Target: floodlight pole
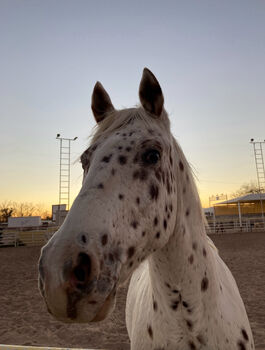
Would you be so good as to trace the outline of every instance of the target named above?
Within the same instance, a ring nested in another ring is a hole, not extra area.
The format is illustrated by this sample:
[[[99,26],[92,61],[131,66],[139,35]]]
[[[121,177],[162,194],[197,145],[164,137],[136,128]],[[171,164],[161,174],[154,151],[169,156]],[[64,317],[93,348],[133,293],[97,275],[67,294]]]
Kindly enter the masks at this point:
[[[59,211],[60,209],[60,205],[64,203],[61,202],[66,202],[67,206],[68,211],[70,207],[70,166],[71,146],[71,142],[76,140],[77,138],[78,137],[70,138],[64,138],[59,134],[58,133],[56,137],[60,142],[60,162],[59,183]]]
[[[260,198],[261,211],[264,229],[265,227],[265,222],[264,215],[263,202],[262,198],[261,193],[265,191],[265,170],[264,166],[263,149],[263,144],[265,144],[265,140],[263,141],[256,141],[255,142],[253,138],[249,141],[253,146],[254,154],[255,158],[256,170],[258,183],[258,187]]]

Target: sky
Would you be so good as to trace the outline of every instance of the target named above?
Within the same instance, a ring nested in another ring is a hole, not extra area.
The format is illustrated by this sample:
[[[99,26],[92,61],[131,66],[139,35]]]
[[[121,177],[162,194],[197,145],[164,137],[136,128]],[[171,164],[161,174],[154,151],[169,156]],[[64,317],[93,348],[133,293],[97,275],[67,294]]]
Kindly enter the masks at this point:
[[[261,0],[190,0],[176,1],[78,0],[0,0],[0,165],[0,203],[6,200],[42,203],[48,206],[58,203],[59,181],[59,143],[56,139],[57,132],[66,138],[79,137],[72,144],[71,173],[71,202],[79,192],[82,180],[82,170],[78,158],[86,148],[95,123],[90,107],[92,90],[97,80],[102,82],[117,109],[134,106],[139,103],[138,90],[143,68],[148,67],[157,77],[164,93],[165,107],[171,119],[172,132],[180,144],[195,173],[200,196],[204,207],[208,206],[210,196],[223,193],[229,195],[242,185],[256,179],[256,173],[253,148],[249,142],[251,137],[260,142],[265,139],[265,3]]]

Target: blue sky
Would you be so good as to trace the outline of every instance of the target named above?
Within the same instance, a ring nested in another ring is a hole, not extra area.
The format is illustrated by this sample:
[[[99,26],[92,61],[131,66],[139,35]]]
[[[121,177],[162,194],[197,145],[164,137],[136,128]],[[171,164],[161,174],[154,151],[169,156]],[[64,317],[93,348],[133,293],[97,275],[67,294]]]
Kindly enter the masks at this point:
[[[209,196],[218,193],[232,193],[244,183],[256,179],[255,165],[252,146],[248,143],[251,137],[261,141],[265,139],[265,4],[263,0],[183,1],[128,1],[10,0],[0,0],[0,40],[1,44],[0,65],[0,146],[1,152],[0,201],[7,200],[41,202],[48,205],[58,202],[59,142],[55,139],[57,132],[66,137],[79,136],[73,145],[72,162],[86,149],[89,134],[95,124],[90,107],[91,94],[96,81],[100,80],[109,93],[116,108],[129,107],[138,103],[138,89],[143,67],[149,67],[157,77],[165,95],[165,106],[170,115],[173,133],[181,145],[188,159],[194,167],[203,204],[207,205]],[[77,194],[81,184],[82,173],[80,163],[72,164],[71,192],[73,197]]]

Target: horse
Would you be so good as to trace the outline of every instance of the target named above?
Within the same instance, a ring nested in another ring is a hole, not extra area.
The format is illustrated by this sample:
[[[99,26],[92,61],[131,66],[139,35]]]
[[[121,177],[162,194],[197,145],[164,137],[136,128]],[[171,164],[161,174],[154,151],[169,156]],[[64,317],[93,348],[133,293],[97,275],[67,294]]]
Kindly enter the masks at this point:
[[[254,349],[254,342],[245,307],[232,274],[219,255],[217,250],[205,232],[205,220],[190,166],[177,142],[171,133],[168,115],[164,107],[164,97],[160,84],[151,71],[144,68],[139,88],[140,106],[116,111],[102,83],[97,82],[93,90],[91,106],[97,125],[89,146],[80,157],[83,169],[83,181],[82,186],[63,224],[42,249],[39,264],[39,288],[50,313],[62,322],[97,322],[106,318],[114,310],[117,288],[131,278],[126,300],[126,323],[132,350],[239,350]]]

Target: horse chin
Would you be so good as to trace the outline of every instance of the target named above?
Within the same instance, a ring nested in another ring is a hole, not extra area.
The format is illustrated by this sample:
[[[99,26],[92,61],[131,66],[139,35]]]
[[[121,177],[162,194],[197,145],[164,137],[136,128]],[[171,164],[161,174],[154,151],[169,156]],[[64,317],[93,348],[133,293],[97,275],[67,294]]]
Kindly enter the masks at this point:
[[[108,317],[112,312],[115,306],[116,301],[116,297],[115,296],[116,292],[114,289],[106,299],[104,303],[97,314],[96,315],[90,322],[98,322],[102,321]]]
[[[47,309],[50,314],[56,319],[61,322],[66,323],[91,323],[103,321],[105,319],[111,314],[114,309],[116,301],[115,293],[114,295],[112,291],[106,299],[103,304],[96,313],[95,315],[89,315],[85,312],[81,312],[79,315],[78,312],[75,318],[71,318],[64,315],[64,316],[59,314],[55,312],[52,312],[47,303],[45,299]]]

